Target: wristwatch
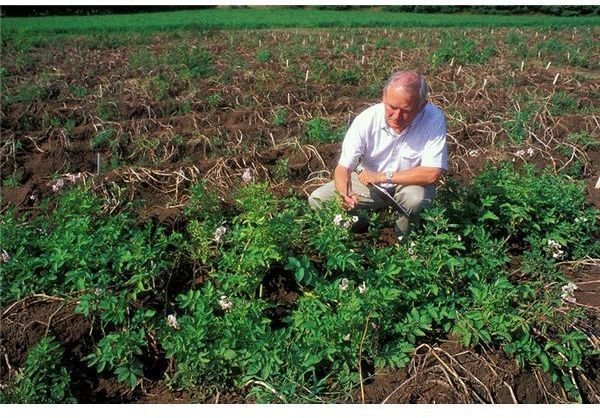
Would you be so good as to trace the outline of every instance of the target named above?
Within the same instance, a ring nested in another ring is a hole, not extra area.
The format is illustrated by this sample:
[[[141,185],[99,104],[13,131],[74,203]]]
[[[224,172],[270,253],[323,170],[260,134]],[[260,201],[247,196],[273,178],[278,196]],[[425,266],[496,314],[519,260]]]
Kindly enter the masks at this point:
[[[386,181],[391,182],[392,182],[394,173],[393,171],[386,171],[385,173]]]

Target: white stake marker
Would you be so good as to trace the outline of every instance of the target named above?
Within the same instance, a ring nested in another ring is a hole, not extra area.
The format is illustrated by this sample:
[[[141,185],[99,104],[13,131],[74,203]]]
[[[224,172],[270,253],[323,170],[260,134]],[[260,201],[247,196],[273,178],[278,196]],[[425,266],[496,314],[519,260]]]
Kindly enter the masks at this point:
[[[555,76],[553,83],[553,85],[556,85],[556,83],[559,77],[559,73],[558,72]]]

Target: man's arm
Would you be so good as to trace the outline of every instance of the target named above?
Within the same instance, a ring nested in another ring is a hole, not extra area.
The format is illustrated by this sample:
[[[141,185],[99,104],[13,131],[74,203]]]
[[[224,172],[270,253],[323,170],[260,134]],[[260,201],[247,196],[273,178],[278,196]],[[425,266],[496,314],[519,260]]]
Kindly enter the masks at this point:
[[[347,209],[353,209],[358,202],[358,195],[352,191],[351,182],[351,171],[347,168],[343,166],[338,164],[335,169],[334,174],[334,180],[336,189],[343,199],[343,206]]]
[[[426,186],[436,183],[442,175],[444,170],[440,168],[419,166],[410,169],[394,172],[391,183],[406,185],[415,185]],[[359,174],[359,179],[364,185],[372,184],[389,183],[384,172],[373,172],[365,170]]]

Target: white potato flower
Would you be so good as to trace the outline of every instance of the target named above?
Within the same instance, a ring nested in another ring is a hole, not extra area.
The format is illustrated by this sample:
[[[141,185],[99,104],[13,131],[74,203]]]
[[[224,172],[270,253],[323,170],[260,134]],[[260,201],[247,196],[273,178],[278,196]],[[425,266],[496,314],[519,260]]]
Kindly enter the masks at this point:
[[[178,323],[175,315],[171,314],[169,314],[167,318],[167,320],[168,326],[174,329],[179,329],[180,327]]]
[[[242,180],[247,183],[251,182],[253,180],[253,176],[250,168],[246,168],[243,173],[242,176]]]
[[[362,294],[366,292],[367,291],[367,287],[364,281],[363,282],[361,285],[359,285],[358,289],[360,294]]]
[[[223,311],[227,311],[228,310],[233,306],[233,302],[229,300],[228,296],[222,295],[219,301],[219,304],[223,310]]]
[[[222,237],[226,232],[227,231],[226,227],[222,226],[219,226],[215,231],[214,239],[216,242],[220,242],[222,238]]]

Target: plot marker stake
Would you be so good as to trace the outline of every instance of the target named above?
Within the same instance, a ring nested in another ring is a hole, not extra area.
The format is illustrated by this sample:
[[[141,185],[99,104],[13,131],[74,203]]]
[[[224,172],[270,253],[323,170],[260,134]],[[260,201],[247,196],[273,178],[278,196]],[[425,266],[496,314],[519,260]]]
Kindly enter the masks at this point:
[[[555,76],[553,83],[553,85],[556,85],[556,83],[559,77],[559,73],[558,72]]]

